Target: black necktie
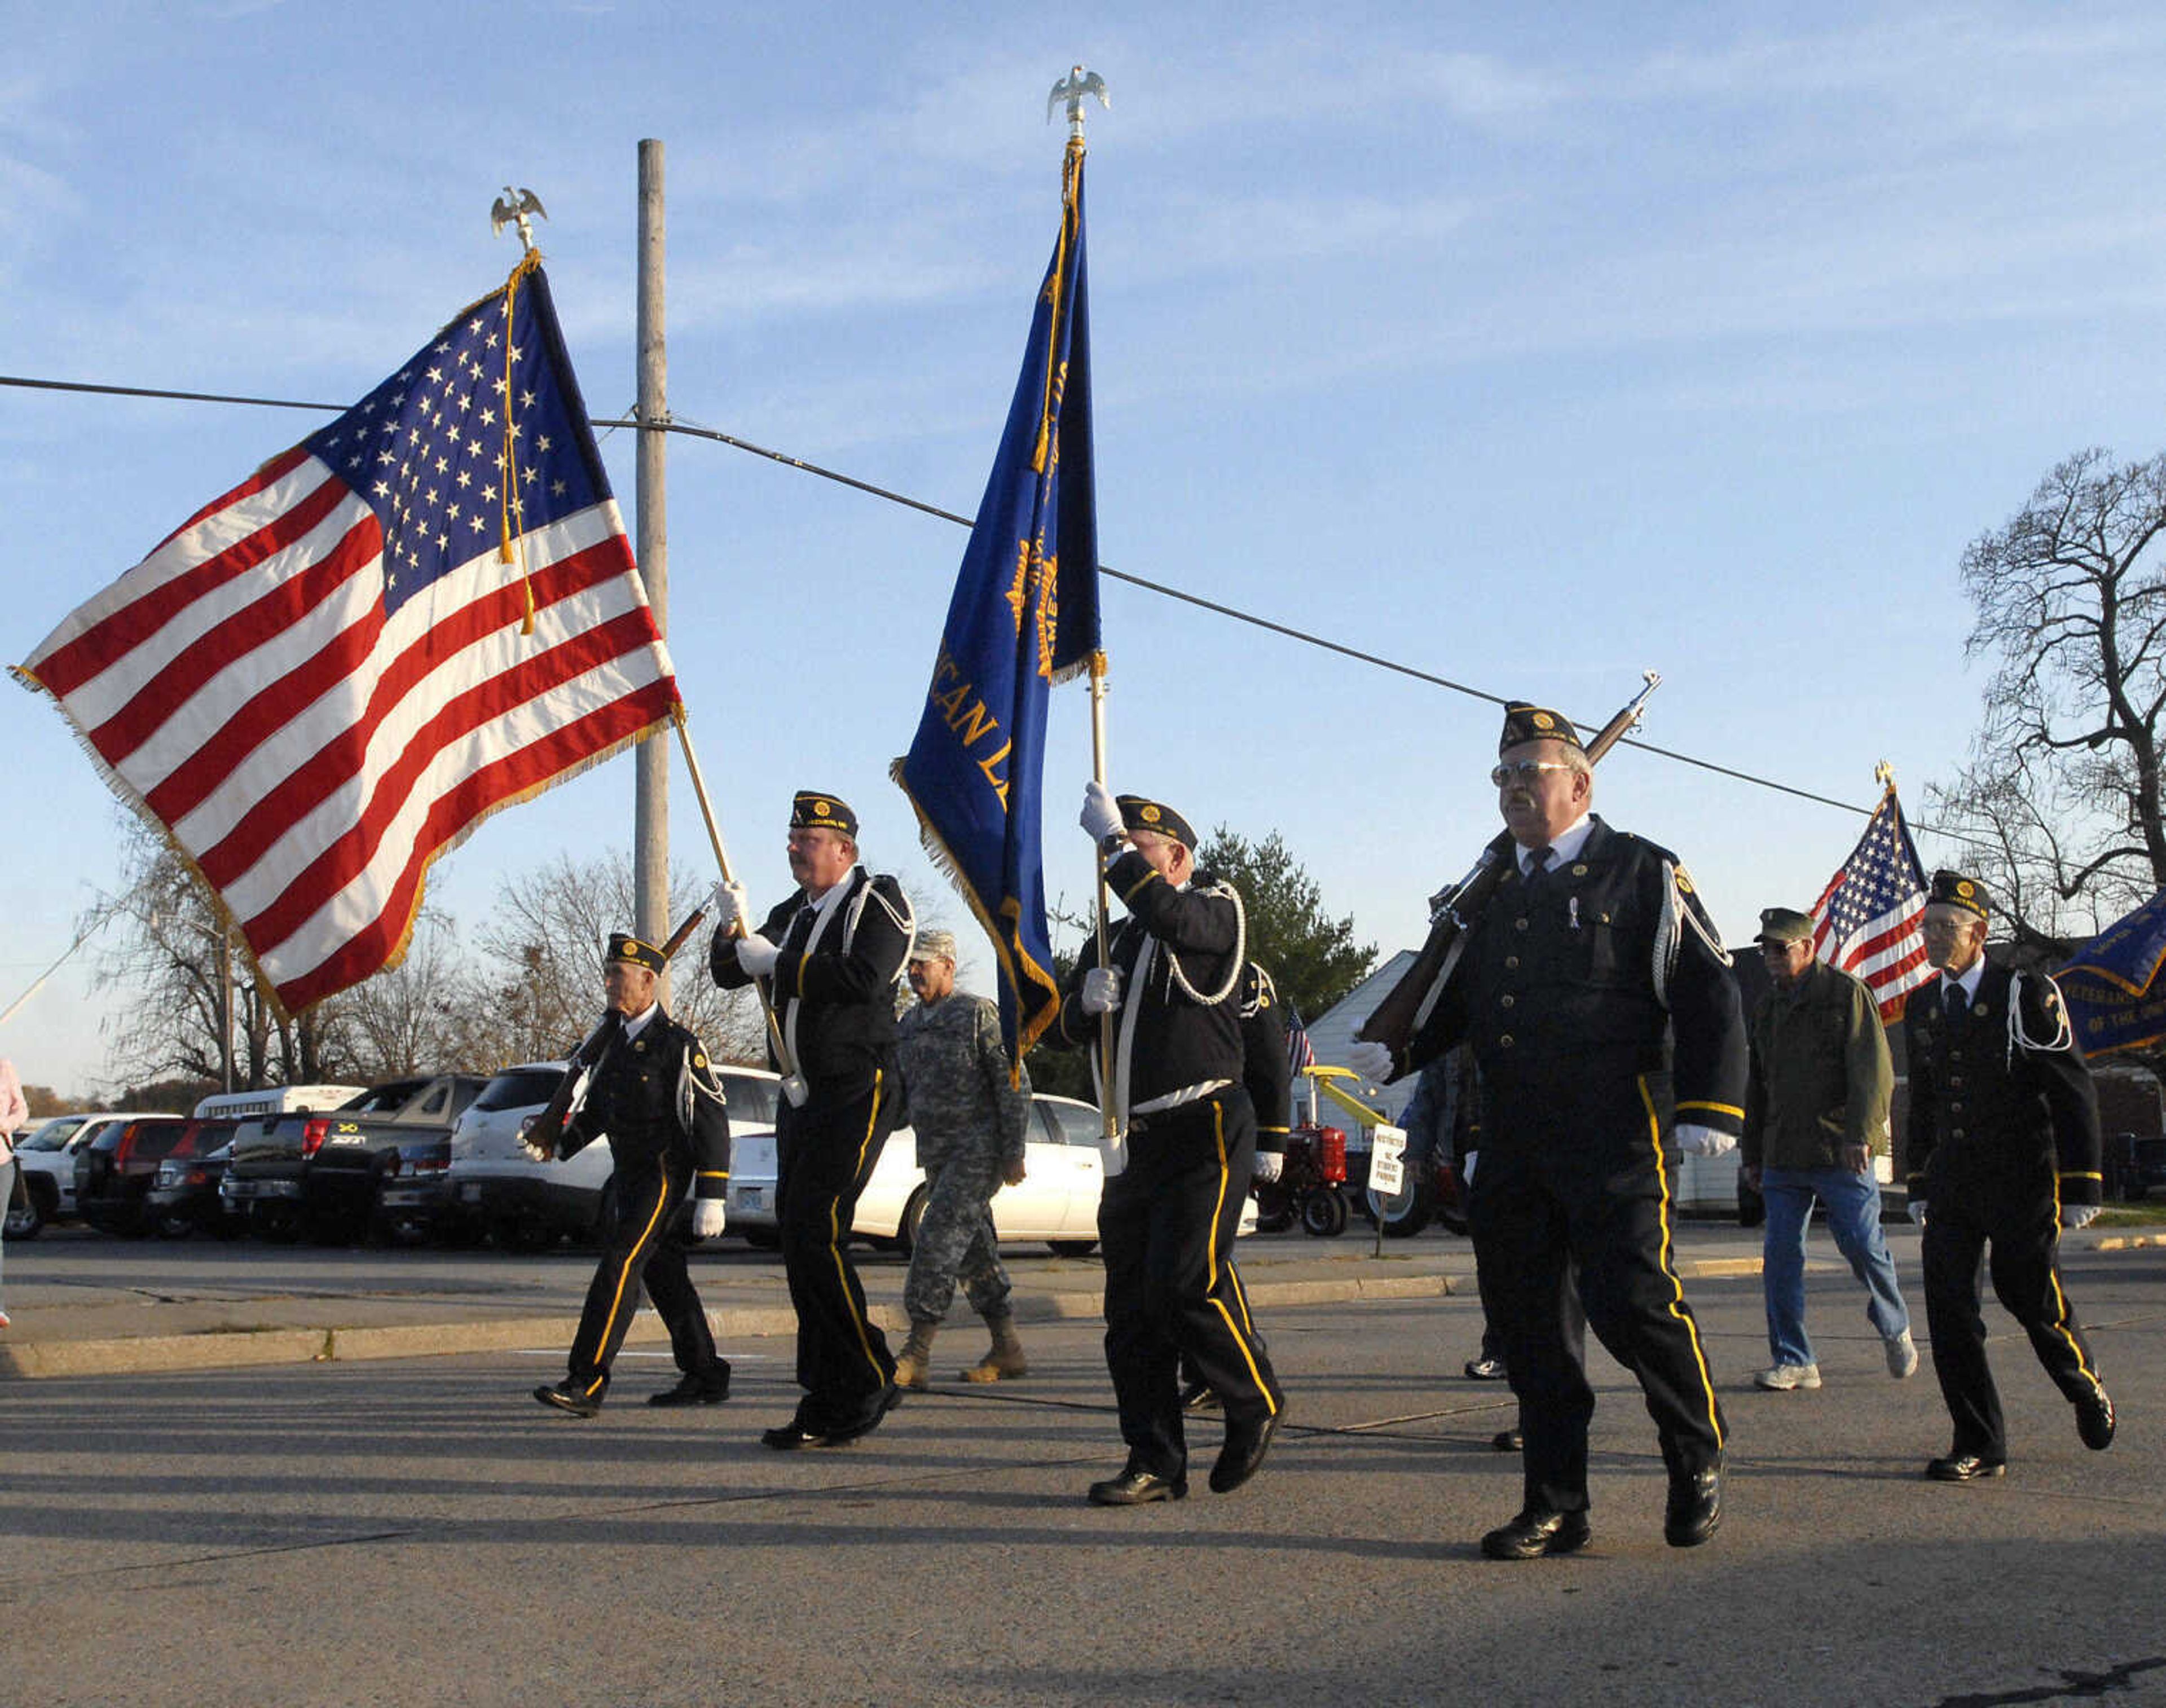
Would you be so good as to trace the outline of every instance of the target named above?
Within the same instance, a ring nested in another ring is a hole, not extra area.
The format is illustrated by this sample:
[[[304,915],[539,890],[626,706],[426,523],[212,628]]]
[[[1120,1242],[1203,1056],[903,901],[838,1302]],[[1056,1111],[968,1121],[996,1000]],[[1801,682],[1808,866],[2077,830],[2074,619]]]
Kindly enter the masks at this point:
[[[1553,848],[1549,845],[1543,845],[1531,851],[1523,880],[1530,891],[1539,887],[1553,854]]]
[[[1962,1019],[1968,1015],[1968,1000],[1963,987],[1960,984],[1951,981],[1945,986],[1945,1006],[1947,1017],[1951,1021]]]

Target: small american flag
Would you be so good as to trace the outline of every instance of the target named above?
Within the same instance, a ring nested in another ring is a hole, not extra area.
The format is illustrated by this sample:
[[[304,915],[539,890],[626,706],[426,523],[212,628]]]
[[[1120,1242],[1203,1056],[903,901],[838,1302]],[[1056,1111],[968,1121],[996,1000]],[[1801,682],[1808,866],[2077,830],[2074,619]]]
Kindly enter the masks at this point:
[[[1862,979],[1876,997],[1883,1023],[1899,1017],[1907,993],[1931,977],[1920,924],[1926,898],[1923,870],[1891,785],[1852,854],[1831,880],[1812,910],[1816,956]]]
[[[1315,1066],[1316,1057],[1308,1034],[1297,1009],[1290,1002],[1286,1004],[1287,1051],[1292,1075],[1297,1078],[1304,1070]]]
[[[526,263],[506,286],[466,311],[360,404],[203,510],[121,579],[67,616],[17,673],[54,696],[118,792],[160,827],[214,889],[282,1007],[292,1014],[397,962],[420,905],[427,867],[491,813],[596,763],[668,719],[679,698],[538,267]]]

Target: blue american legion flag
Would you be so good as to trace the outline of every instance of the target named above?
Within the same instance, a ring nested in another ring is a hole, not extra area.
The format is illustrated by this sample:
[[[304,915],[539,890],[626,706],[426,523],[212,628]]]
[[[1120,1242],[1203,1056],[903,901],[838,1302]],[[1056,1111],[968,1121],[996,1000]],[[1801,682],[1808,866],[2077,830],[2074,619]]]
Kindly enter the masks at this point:
[[[1898,1018],[1908,992],[1933,976],[1926,959],[1921,926],[1926,898],[1925,875],[1892,785],[1889,787],[1856,847],[1811,909],[1815,956],[1862,979],[1876,997],[1883,1023]]]
[[[2084,1053],[2091,1055],[2154,1044],[2166,1036],[2166,991],[2159,988],[2159,974],[2166,965],[2166,891],[2162,891],[2087,943],[2056,976]]]
[[[542,274],[531,256],[504,288],[466,310],[360,403],[198,513],[136,566],[63,621],[16,673],[53,696],[118,794],[144,814],[209,884],[280,1006],[290,1015],[397,962],[405,949],[429,865],[491,812],[560,782],[668,721],[679,694],[593,439]]]
[[[954,882],[992,941],[998,964],[999,1002],[1004,1039],[1017,1063],[1057,1012],[1058,992],[1044,911],[1041,824],[1043,746],[1051,685],[1085,668],[1100,647],[1081,145],[1072,142],[1065,166],[1062,228],[1041,288],[1017,383],[948,611],[920,723],[908,753],[892,769],[917,813],[927,851]]]

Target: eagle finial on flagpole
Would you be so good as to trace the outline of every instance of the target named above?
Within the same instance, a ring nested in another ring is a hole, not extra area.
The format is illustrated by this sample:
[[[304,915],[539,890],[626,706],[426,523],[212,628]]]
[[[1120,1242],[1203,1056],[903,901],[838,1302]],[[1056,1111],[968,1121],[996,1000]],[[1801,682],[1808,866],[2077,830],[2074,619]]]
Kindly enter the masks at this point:
[[[1894,775],[1891,765],[1883,759],[1876,766],[1874,774],[1876,780],[1883,785],[1884,791],[1892,791],[1894,787]]]
[[[1078,64],[1073,66],[1069,75],[1053,87],[1048,100],[1047,119],[1049,124],[1062,104],[1065,104],[1071,141],[1082,141],[1084,135],[1084,107],[1086,98],[1095,96],[1104,108],[1110,108],[1110,97],[1103,77]]]
[[[531,223],[532,216],[548,217],[541,200],[531,189],[505,185],[503,193],[493,204],[491,213],[492,235],[499,235],[506,224],[515,224],[520,239],[526,251],[531,253],[536,249]]]

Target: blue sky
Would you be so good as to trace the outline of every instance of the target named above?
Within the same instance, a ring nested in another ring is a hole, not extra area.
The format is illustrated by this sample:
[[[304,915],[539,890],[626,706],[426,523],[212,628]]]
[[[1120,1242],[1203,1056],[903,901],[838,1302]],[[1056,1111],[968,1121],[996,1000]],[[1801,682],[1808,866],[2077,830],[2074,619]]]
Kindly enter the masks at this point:
[[[1601,720],[1657,668],[1651,741],[1865,806],[1885,757],[1915,806],[1963,756],[1985,675],[1963,659],[1962,548],[2016,509],[2053,462],[2090,443],[2137,458],[2157,451],[2166,225],[2155,190],[2166,19],[2148,7],[968,7],[806,11],[637,5],[179,4],[8,8],[0,93],[0,373],[351,402],[516,258],[486,219],[501,184],[532,185],[551,209],[541,236],[589,405],[606,415],[631,402],[637,141],[668,145],[671,405],[675,414],[966,512],[975,508],[1056,222],[1061,129],[1044,124],[1044,92],[1077,59],[1106,76],[1114,106],[1092,114],[1089,215],[1103,560],[1470,685]],[[887,762],[908,743],[963,542],[961,531],[726,449],[676,441],[670,453],[670,641],[725,833],[757,896],[783,885],[780,823],[797,785],[851,799],[872,861],[932,886]],[[1386,949],[1418,934],[1422,900],[1492,832],[1495,710],[1112,584],[1106,590],[1112,779],[1255,837],[1279,828],[1339,911]],[[262,410],[0,391],[8,658],[316,418]],[[1767,903],[1809,904],[1862,820],[1625,750],[1603,767],[1598,809],[1682,852],[1733,940]],[[50,703],[0,693],[13,829],[0,869],[0,1004],[31,981],[114,871],[113,806]],[[439,871],[439,902],[471,920],[505,871],[630,843],[631,764],[622,760],[488,826]],[[0,1032],[28,1080],[86,1087],[103,1064],[101,999],[71,970]],[[1081,690],[1058,701],[1049,767],[1049,891],[1085,896],[1088,847],[1068,826],[1089,759]],[[679,859],[706,862],[680,764],[674,822]],[[621,433],[603,447],[629,510],[632,448]]]

